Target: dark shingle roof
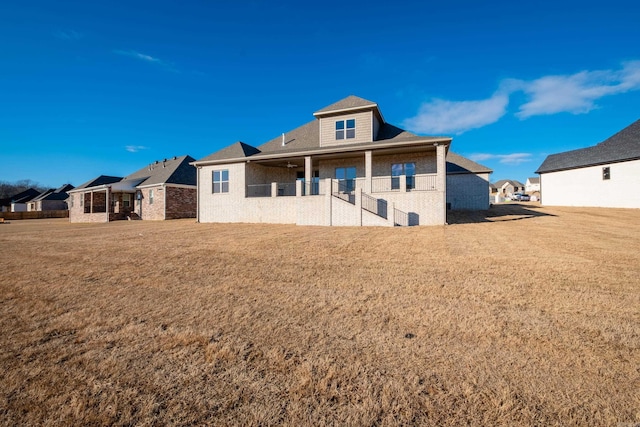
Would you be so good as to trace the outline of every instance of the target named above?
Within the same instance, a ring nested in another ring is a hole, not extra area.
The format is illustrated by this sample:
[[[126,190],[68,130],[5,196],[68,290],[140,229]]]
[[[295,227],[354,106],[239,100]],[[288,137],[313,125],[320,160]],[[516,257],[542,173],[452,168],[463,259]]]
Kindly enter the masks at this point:
[[[330,105],[319,110],[313,114],[316,115],[330,114],[331,112],[348,110],[364,108],[373,107],[377,107],[377,103],[352,95],[350,96]]]
[[[100,175],[98,177],[86,182],[75,188],[76,190],[104,185],[113,183],[122,180],[122,177]]]
[[[136,184],[136,186],[143,186],[163,184],[173,184],[196,185],[196,169],[188,163],[196,160],[190,156],[187,155],[179,157],[175,157],[161,161],[157,161],[125,177],[121,182],[130,181],[143,180]]]
[[[40,194],[41,193],[32,188],[23,191],[8,198],[9,201],[15,203],[25,203],[32,200]]]
[[[492,173],[493,171],[486,167],[460,155],[449,150],[446,157],[446,173],[450,175],[456,174],[483,173]]]
[[[595,146],[549,155],[544,161],[535,173],[543,173],[592,166],[601,164],[612,163],[636,159],[640,159],[640,120],[637,121],[604,141]]]
[[[220,160],[248,157],[261,151],[256,148],[240,141],[239,141],[219,151],[213,153],[199,160],[201,161]]]
[[[242,142],[237,142],[225,148],[199,160],[197,162],[220,161],[235,159],[242,159],[256,155],[294,155],[298,153],[319,150],[326,150],[327,147],[320,147],[320,120],[317,118],[284,134],[284,145],[283,141],[283,135],[278,136],[261,145],[256,148]],[[447,137],[427,137],[419,136],[390,124],[382,119],[376,103],[354,96],[350,96],[318,111],[314,115],[319,116],[338,111],[343,111],[351,109],[372,108],[380,119],[380,126],[377,137],[372,143],[397,143],[419,141],[440,141],[444,139],[451,140]],[[361,142],[356,144],[341,144],[339,148],[348,149],[364,146]]]

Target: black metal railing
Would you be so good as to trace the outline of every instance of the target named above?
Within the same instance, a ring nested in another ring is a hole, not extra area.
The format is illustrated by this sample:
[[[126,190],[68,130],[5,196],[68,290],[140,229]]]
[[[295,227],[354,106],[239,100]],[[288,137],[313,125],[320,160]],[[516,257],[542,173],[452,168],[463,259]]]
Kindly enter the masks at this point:
[[[294,182],[292,183],[278,183],[277,186],[277,196],[296,196],[296,183]]]
[[[355,186],[355,179],[346,179],[344,180],[332,180],[332,195],[335,197],[348,202],[355,205],[355,196],[354,192]]]
[[[395,208],[394,209],[394,225],[397,226],[409,226],[409,216],[407,213]]]
[[[387,218],[387,201],[373,197],[363,192],[362,197],[362,209],[366,210],[385,219]]]
[[[272,188],[271,184],[251,184],[247,186],[247,197],[271,197],[271,188]]]

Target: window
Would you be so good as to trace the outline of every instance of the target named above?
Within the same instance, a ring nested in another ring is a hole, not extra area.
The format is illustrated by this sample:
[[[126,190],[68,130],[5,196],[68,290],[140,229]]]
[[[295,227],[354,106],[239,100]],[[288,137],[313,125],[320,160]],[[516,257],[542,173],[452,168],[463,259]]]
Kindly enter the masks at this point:
[[[352,139],[355,138],[355,119],[350,119],[346,120],[342,120],[336,121],[336,140],[348,139]]]
[[[131,205],[131,194],[126,194],[126,193],[122,195],[123,203],[122,201],[123,207],[130,207]]]
[[[605,180],[609,180],[610,178],[610,167],[603,167],[602,172],[602,179]]]
[[[213,171],[213,193],[229,193],[229,175],[228,170],[219,170],[217,171]]]
[[[149,204],[153,204],[154,200],[154,192],[151,188],[151,190],[149,190]]]
[[[391,178],[392,189],[400,189],[400,176],[405,174],[406,178],[406,188],[411,189],[415,187],[415,163],[405,163],[403,164],[393,164],[391,170],[392,180]]]
[[[340,167],[335,169],[335,176],[338,181],[339,185],[339,191],[347,192],[351,192],[355,189],[356,167]]]

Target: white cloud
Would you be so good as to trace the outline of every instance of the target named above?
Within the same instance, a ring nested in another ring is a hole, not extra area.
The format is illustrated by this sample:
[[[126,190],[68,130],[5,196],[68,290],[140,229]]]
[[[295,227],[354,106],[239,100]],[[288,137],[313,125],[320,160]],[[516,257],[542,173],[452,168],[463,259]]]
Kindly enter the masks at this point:
[[[144,54],[131,50],[126,51],[122,50],[114,50],[114,53],[139,59],[148,62],[157,63],[161,63],[163,62],[159,59],[149,55]]]
[[[525,94],[529,97],[529,101],[520,106],[517,116],[522,119],[537,115],[546,115],[564,112],[575,114],[583,114],[597,108],[596,101],[605,96],[623,93],[640,88],[640,61],[624,63],[622,70],[608,70],[584,71],[571,75],[546,76],[530,82],[524,82],[523,87]]]
[[[523,92],[527,98],[526,102],[518,107],[517,118],[524,119],[539,115],[548,115],[566,112],[574,114],[584,114],[598,107],[596,101],[605,96],[619,94],[640,89],[640,61],[625,62],[620,70],[606,70],[584,71],[570,75],[556,75],[544,76],[531,81],[515,79],[504,79],[492,97],[482,100],[473,100],[453,101],[441,99],[434,99],[422,105],[416,116],[407,119],[402,123],[407,129],[417,133],[444,134],[459,134],[497,122],[507,113],[510,95],[516,92]]]
[[[471,160],[479,162],[483,161],[496,159],[500,164],[517,165],[527,162],[531,161],[532,153],[522,153],[500,154],[476,153],[468,156]]]
[[[126,151],[133,153],[135,153],[139,151],[148,149],[149,148],[145,146],[127,145],[129,146],[125,146]]]
[[[453,133],[458,134],[496,122],[505,114],[509,100],[508,93],[499,90],[490,98],[484,100],[464,101],[451,101],[436,99],[422,105],[417,115],[404,121],[403,125],[412,131],[419,133]]]

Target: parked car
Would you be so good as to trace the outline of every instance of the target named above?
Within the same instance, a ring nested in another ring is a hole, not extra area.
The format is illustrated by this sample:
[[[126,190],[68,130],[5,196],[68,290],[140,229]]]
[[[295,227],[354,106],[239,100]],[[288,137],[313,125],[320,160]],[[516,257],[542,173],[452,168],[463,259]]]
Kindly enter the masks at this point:
[[[511,195],[510,200],[515,201],[520,201],[523,194],[521,193],[515,193]]]
[[[523,194],[521,195],[519,200],[522,201],[530,201],[531,199],[529,195]]]

